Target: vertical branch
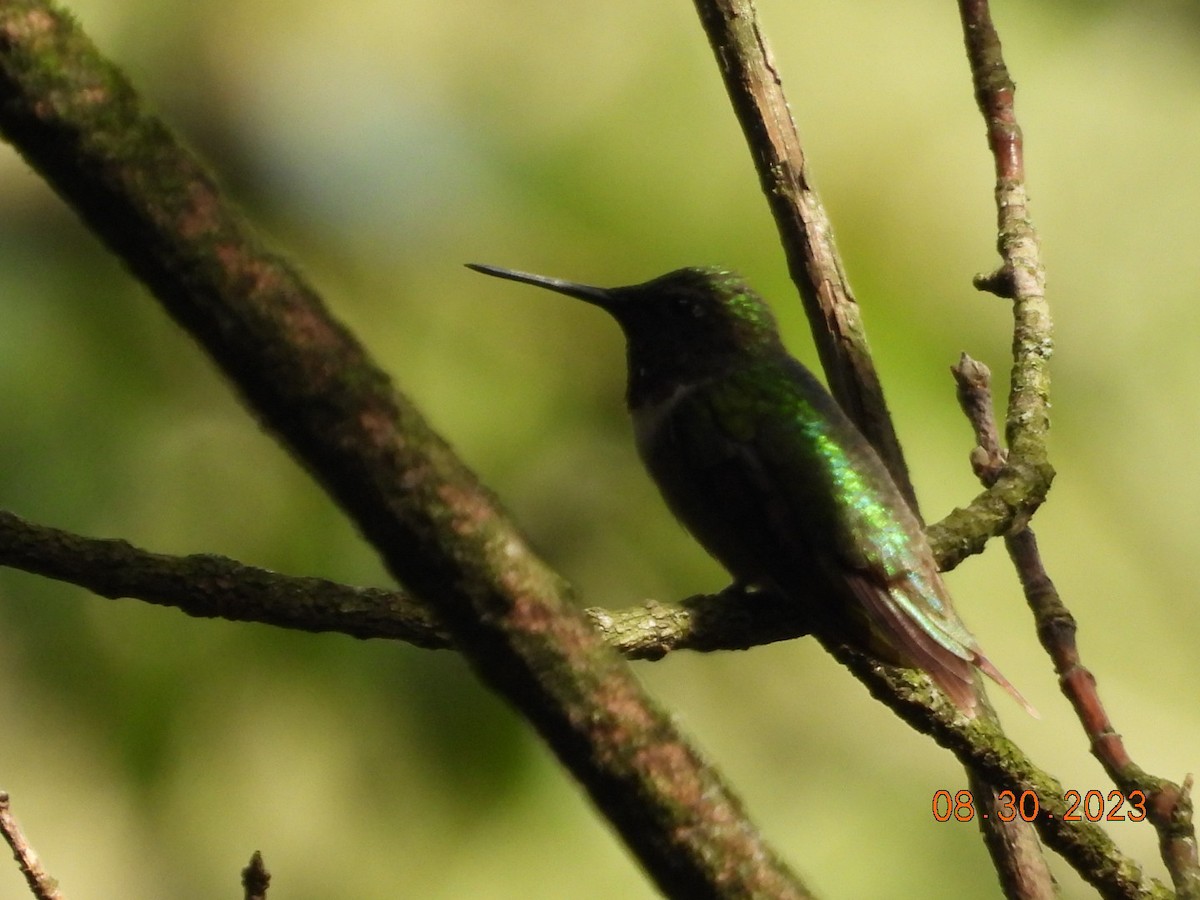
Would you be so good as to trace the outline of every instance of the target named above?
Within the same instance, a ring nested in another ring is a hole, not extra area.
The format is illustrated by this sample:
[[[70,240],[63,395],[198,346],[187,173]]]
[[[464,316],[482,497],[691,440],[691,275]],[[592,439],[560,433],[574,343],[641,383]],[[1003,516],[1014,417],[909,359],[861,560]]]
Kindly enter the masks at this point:
[[[1001,792],[975,771],[968,771],[968,781],[973,797],[983,817],[979,821],[980,831],[1007,900],[1055,900],[1059,894],[1038,840],[1028,824],[1018,816],[1007,822],[1006,806],[1000,796]]]
[[[976,100],[985,121],[996,174],[995,194],[998,224],[998,249],[1003,263],[994,273],[975,278],[976,286],[1013,301],[1014,330],[1011,384],[1006,421],[1006,438],[1009,451],[1008,467],[1039,466],[1047,468],[1045,442],[1050,425],[1048,360],[1052,352],[1051,321],[1045,297],[1045,278],[1037,235],[1029,215],[1023,151],[1023,135],[1016,118],[1014,104],[1015,87],[1005,65],[1000,40],[991,19],[988,0],[958,0]]]
[[[1047,360],[1051,350],[1049,313],[1044,294],[1044,271],[1040,261],[1038,240],[1029,216],[1024,180],[1023,136],[1016,119],[1013,101],[1015,88],[1003,62],[999,37],[990,19],[987,0],[960,0],[960,11],[976,99],[987,126],[988,143],[995,163],[999,237],[998,246],[1003,262],[997,273],[975,280],[978,287],[1012,298],[1014,319],[1012,388],[1009,401],[1007,433],[1014,467],[1034,460],[1046,470],[1047,484],[1051,471],[1045,459],[1044,437],[1049,428]],[[995,853],[1000,848],[988,843],[1003,879],[1020,878],[1020,868],[1005,875],[1006,863],[1041,865],[1040,877],[1029,881],[1011,881],[1014,889],[1031,885],[1036,891],[1051,890],[1052,880],[1042,858],[1022,861],[1017,853],[1006,858]]]
[[[832,394],[880,454],[913,510],[919,508],[903,455],[869,350],[858,304],[851,291],[834,241],[831,223],[810,180],[806,159],[774,62],[751,0],[695,0],[696,9],[712,46],[732,105],[749,145],[764,193],[776,223],[791,275],[799,290]]]

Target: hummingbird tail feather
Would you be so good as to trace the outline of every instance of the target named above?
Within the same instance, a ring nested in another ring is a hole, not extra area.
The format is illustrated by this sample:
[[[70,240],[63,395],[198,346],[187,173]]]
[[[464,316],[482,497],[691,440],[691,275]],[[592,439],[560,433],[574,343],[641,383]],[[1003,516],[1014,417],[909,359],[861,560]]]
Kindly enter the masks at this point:
[[[957,653],[929,634],[904,608],[889,589],[860,571],[845,575],[845,581],[859,600],[871,632],[870,643],[881,658],[906,667],[913,667],[924,671],[967,717],[974,718],[978,700],[973,672],[974,661],[968,649]]]
[[[977,648],[973,655],[973,664],[1008,693],[1035,719],[1041,719],[1040,714],[988,659]]]
[[[924,633],[914,627],[909,636],[910,640],[902,643],[902,648],[913,664],[928,674],[937,685],[967,717],[974,718],[979,701],[972,662],[964,659],[947,649]]]

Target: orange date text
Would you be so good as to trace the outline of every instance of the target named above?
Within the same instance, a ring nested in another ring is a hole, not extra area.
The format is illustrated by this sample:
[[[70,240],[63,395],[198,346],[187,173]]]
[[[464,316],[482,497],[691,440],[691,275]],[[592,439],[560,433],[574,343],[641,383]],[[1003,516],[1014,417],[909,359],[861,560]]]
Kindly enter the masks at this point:
[[[970,822],[978,816],[986,820],[991,815],[1005,823],[1019,819],[1030,823],[1040,817],[1072,822],[1124,821],[1139,822],[1146,820],[1146,795],[1140,790],[1133,790],[1127,795],[1118,790],[1111,790],[1106,794],[1098,790],[1079,791],[1069,790],[1064,793],[1065,807],[1057,812],[1044,808],[1035,791],[1025,790],[1017,794],[1007,789],[998,794],[995,810],[981,812],[970,790],[961,790],[953,794],[946,790],[937,790],[932,797],[932,812],[935,820],[941,822],[953,821]]]

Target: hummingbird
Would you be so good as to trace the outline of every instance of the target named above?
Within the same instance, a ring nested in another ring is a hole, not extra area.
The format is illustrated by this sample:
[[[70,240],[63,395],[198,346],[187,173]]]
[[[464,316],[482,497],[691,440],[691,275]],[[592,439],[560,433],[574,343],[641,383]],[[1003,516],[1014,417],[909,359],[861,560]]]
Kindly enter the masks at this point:
[[[627,400],[640,457],[675,517],[733,577],[735,584],[799,602],[817,637],[851,646],[886,664],[923,670],[965,716],[974,718],[979,703],[974,668],[990,676],[1034,716],[1036,712],[988,659],[956,613],[921,524],[874,448],[815,376],[786,350],[771,310],[738,274],[719,268],[683,268],[638,285],[603,288],[486,265],[467,264],[474,271],[548,289],[600,307],[618,321],[627,342]]]

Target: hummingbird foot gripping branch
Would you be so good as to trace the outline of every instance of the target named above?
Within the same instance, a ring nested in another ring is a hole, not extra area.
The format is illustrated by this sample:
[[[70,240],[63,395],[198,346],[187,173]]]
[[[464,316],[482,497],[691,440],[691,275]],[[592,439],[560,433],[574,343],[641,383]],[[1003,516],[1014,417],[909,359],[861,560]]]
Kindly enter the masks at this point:
[[[758,586],[799,602],[821,637],[858,648],[885,663],[924,670],[966,716],[973,717],[979,702],[973,669],[987,673],[1033,715],[1037,713],[990,662],[955,611],[922,528],[877,453],[820,382],[784,348],[771,309],[738,275],[716,268],[684,268],[639,285],[601,288],[491,266],[468,264],[471,270],[535,285],[597,305],[616,319],[627,340],[628,378],[627,401],[642,460],[675,516],[738,583]]]

